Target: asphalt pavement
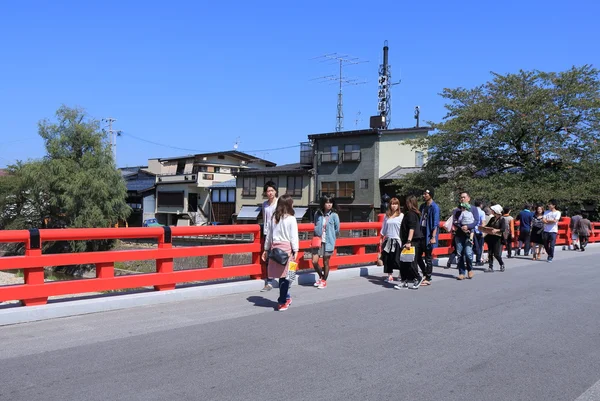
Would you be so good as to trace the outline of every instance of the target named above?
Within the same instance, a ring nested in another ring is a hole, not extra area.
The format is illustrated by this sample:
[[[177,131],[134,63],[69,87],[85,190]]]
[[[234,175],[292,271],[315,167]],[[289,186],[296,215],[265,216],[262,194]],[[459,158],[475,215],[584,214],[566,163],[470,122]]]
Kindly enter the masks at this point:
[[[507,271],[485,274],[479,269],[472,280],[455,281],[456,269],[436,268],[433,285],[415,290],[395,290],[376,275],[333,282],[323,291],[310,286],[292,286],[293,305],[286,312],[275,312],[277,291],[226,295],[211,299],[191,300],[0,327],[0,401],[69,400],[397,400],[562,400],[593,400],[600,392],[600,247],[589,247],[585,253],[558,251],[553,264],[518,258],[507,260]]]

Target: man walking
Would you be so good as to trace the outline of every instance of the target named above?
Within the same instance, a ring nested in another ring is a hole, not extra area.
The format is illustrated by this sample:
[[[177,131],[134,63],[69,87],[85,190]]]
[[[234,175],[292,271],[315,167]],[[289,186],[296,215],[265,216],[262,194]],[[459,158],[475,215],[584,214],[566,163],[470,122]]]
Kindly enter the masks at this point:
[[[472,279],[474,275],[472,268],[473,262],[473,244],[470,240],[470,233],[473,232],[476,226],[479,222],[479,213],[477,207],[471,205],[471,210],[469,211],[473,214],[474,222],[460,226],[458,222],[454,224],[456,227],[455,234],[456,251],[458,256],[458,266],[459,274],[457,277],[458,280],[463,280],[466,278]],[[460,203],[463,204],[465,203],[470,204],[471,199],[467,192],[461,192],[460,197]]]
[[[417,256],[417,262],[421,270],[425,280],[421,283],[421,286],[430,285],[432,280],[433,260],[433,250],[437,247],[440,217],[440,212],[439,207],[433,200],[434,193],[432,189],[426,189],[423,193],[423,198],[425,202],[420,206],[421,218],[421,230],[425,237],[425,246],[424,248],[425,258],[424,262],[423,260],[422,254]]]
[[[573,250],[579,250],[580,246],[580,240],[578,230],[575,228],[578,227],[578,226],[579,221],[583,218],[581,214],[576,212],[571,218],[570,224],[569,225],[571,232],[571,237],[573,248]]]
[[[544,247],[548,256],[547,262],[551,264],[553,260],[555,247],[558,230],[558,223],[561,217],[561,212],[556,209],[557,204],[556,200],[550,200],[548,204],[548,210],[545,212],[542,220],[544,224],[544,230],[543,237]]]
[[[520,224],[519,229],[518,248],[515,255],[519,256],[520,254],[521,248],[524,247],[524,256],[528,256],[530,251],[531,243],[531,223],[533,218],[533,214],[530,209],[531,206],[529,204],[525,204],[523,209],[518,215],[516,219]]]
[[[278,197],[277,199],[278,191],[277,185],[272,181],[267,181],[263,187],[264,193],[267,197],[267,200],[263,202],[262,206],[263,224],[263,236],[261,246],[264,250],[264,242],[269,233],[270,223],[277,205]],[[262,292],[270,291],[273,287],[273,278],[266,277],[265,281],[265,285],[261,291]],[[263,263],[262,267],[264,276],[268,275],[267,274],[266,264]]]

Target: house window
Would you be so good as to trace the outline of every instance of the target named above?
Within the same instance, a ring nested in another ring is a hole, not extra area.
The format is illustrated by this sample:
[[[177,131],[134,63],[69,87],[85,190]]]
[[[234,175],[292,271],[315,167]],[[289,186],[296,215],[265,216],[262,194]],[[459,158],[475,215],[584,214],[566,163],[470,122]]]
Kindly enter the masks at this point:
[[[213,188],[211,197],[212,203],[235,203],[235,189],[214,189]]]
[[[158,207],[177,207],[183,209],[184,203],[184,194],[183,190],[178,192],[158,192],[158,198],[157,203]]]
[[[183,174],[185,169],[185,164],[186,164],[185,160],[183,161],[178,161],[177,163],[177,167],[176,174],[179,175],[179,174]]]
[[[415,166],[418,167],[423,167],[424,161],[424,153],[421,151],[415,151]]]
[[[213,166],[207,166],[207,170],[206,171],[210,173],[214,173],[215,171],[215,167]]]
[[[302,195],[303,177],[301,176],[288,176],[287,179],[287,189],[286,193],[294,197],[301,197]]]
[[[231,174],[235,175],[236,174],[239,172],[239,168],[231,168],[230,170]]]
[[[335,196],[336,194],[336,182],[321,182],[321,192],[320,196],[327,195],[331,195]]]
[[[325,146],[323,152],[321,156],[321,162],[325,163],[332,162],[338,162],[338,154],[339,150],[338,146]]]
[[[243,180],[243,185],[242,196],[256,196],[256,177],[244,177]]]
[[[204,180],[214,180],[214,174],[203,174],[202,176]]]
[[[368,179],[360,179],[359,188],[362,189],[368,189]]]
[[[346,182],[339,182],[339,188],[338,197],[343,198],[354,198],[354,195],[355,185],[354,181],[348,181]]]
[[[361,152],[360,151],[360,145],[352,144],[348,144],[344,146],[344,152],[342,156],[342,160],[345,162],[356,161],[360,161]]]

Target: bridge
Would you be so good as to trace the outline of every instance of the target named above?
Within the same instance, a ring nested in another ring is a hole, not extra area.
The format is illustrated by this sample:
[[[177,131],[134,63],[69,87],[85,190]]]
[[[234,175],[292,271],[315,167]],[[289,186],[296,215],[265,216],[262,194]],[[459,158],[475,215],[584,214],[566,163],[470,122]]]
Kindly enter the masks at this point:
[[[507,261],[507,271],[487,274],[478,269],[473,280],[455,281],[456,270],[435,267],[433,285],[416,290],[396,290],[383,281],[378,267],[363,267],[367,275],[350,277],[343,268],[332,274],[327,291],[316,290],[310,283],[292,286],[293,304],[287,312],[274,312],[276,293],[242,292],[205,299],[191,299],[113,311],[3,326],[0,330],[2,386],[0,400],[165,400],[254,400],[269,399],[394,400],[597,400],[600,393],[600,358],[598,330],[600,293],[599,246],[591,244],[586,252],[558,251],[553,265],[518,256]],[[0,310],[29,312],[38,309],[89,301],[76,300],[46,305],[16,307]],[[44,286],[44,296],[57,292],[54,283],[26,284],[15,287]],[[155,294],[174,293],[188,289],[163,290],[159,287]],[[31,257],[39,268],[40,256],[22,256],[21,262]],[[101,284],[121,277],[96,278]],[[26,292],[28,299],[40,299],[39,294]],[[166,254],[142,254],[162,259]]]

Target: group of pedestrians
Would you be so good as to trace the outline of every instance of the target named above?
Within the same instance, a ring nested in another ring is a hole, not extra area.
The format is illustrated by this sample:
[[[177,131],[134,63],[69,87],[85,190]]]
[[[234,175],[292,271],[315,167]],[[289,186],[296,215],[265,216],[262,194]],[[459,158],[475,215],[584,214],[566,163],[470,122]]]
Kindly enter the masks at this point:
[[[515,236],[515,220],[520,224],[516,255],[520,255],[522,249],[526,257],[533,250],[533,260],[540,260],[542,246],[548,256],[547,261],[552,263],[561,213],[557,208],[557,201],[551,200],[546,211],[542,205],[536,205],[533,212],[527,204],[514,220],[511,216],[511,209],[497,204],[487,206],[478,201],[472,204],[468,192],[461,192],[459,205],[452,212],[450,217],[443,225],[452,235],[452,245],[454,251],[446,267],[455,259],[458,267],[457,280],[473,279],[474,275],[473,265],[484,266],[483,256],[484,244],[488,249],[488,267],[484,272],[494,272],[494,258],[498,263],[499,271],[504,272],[506,267],[502,255],[503,247],[507,246],[507,257],[512,258],[512,246]],[[438,245],[440,226],[440,209],[434,200],[434,189],[425,189],[422,194],[423,203],[419,206],[415,195],[406,196],[403,210],[397,197],[390,199],[384,218],[380,241],[380,257],[384,265],[385,281],[394,285],[395,289],[415,289],[432,284],[433,252]],[[263,188],[267,198],[262,207],[264,222],[263,235],[264,239],[262,259],[266,267],[266,279],[263,291],[270,291],[276,278],[279,282],[278,311],[286,311],[291,304],[289,270],[290,262],[297,262],[299,247],[298,224],[294,215],[293,198],[287,194],[277,198],[277,185],[269,180]],[[326,289],[329,272],[329,264],[340,229],[340,220],[336,210],[335,199],[330,196],[322,196],[318,209],[314,216],[314,234],[311,245],[313,267],[318,276],[314,285],[319,289]],[[571,226],[575,248],[584,251],[590,235],[594,235],[593,228],[587,216],[573,216]],[[400,273],[394,278],[395,269]]]

